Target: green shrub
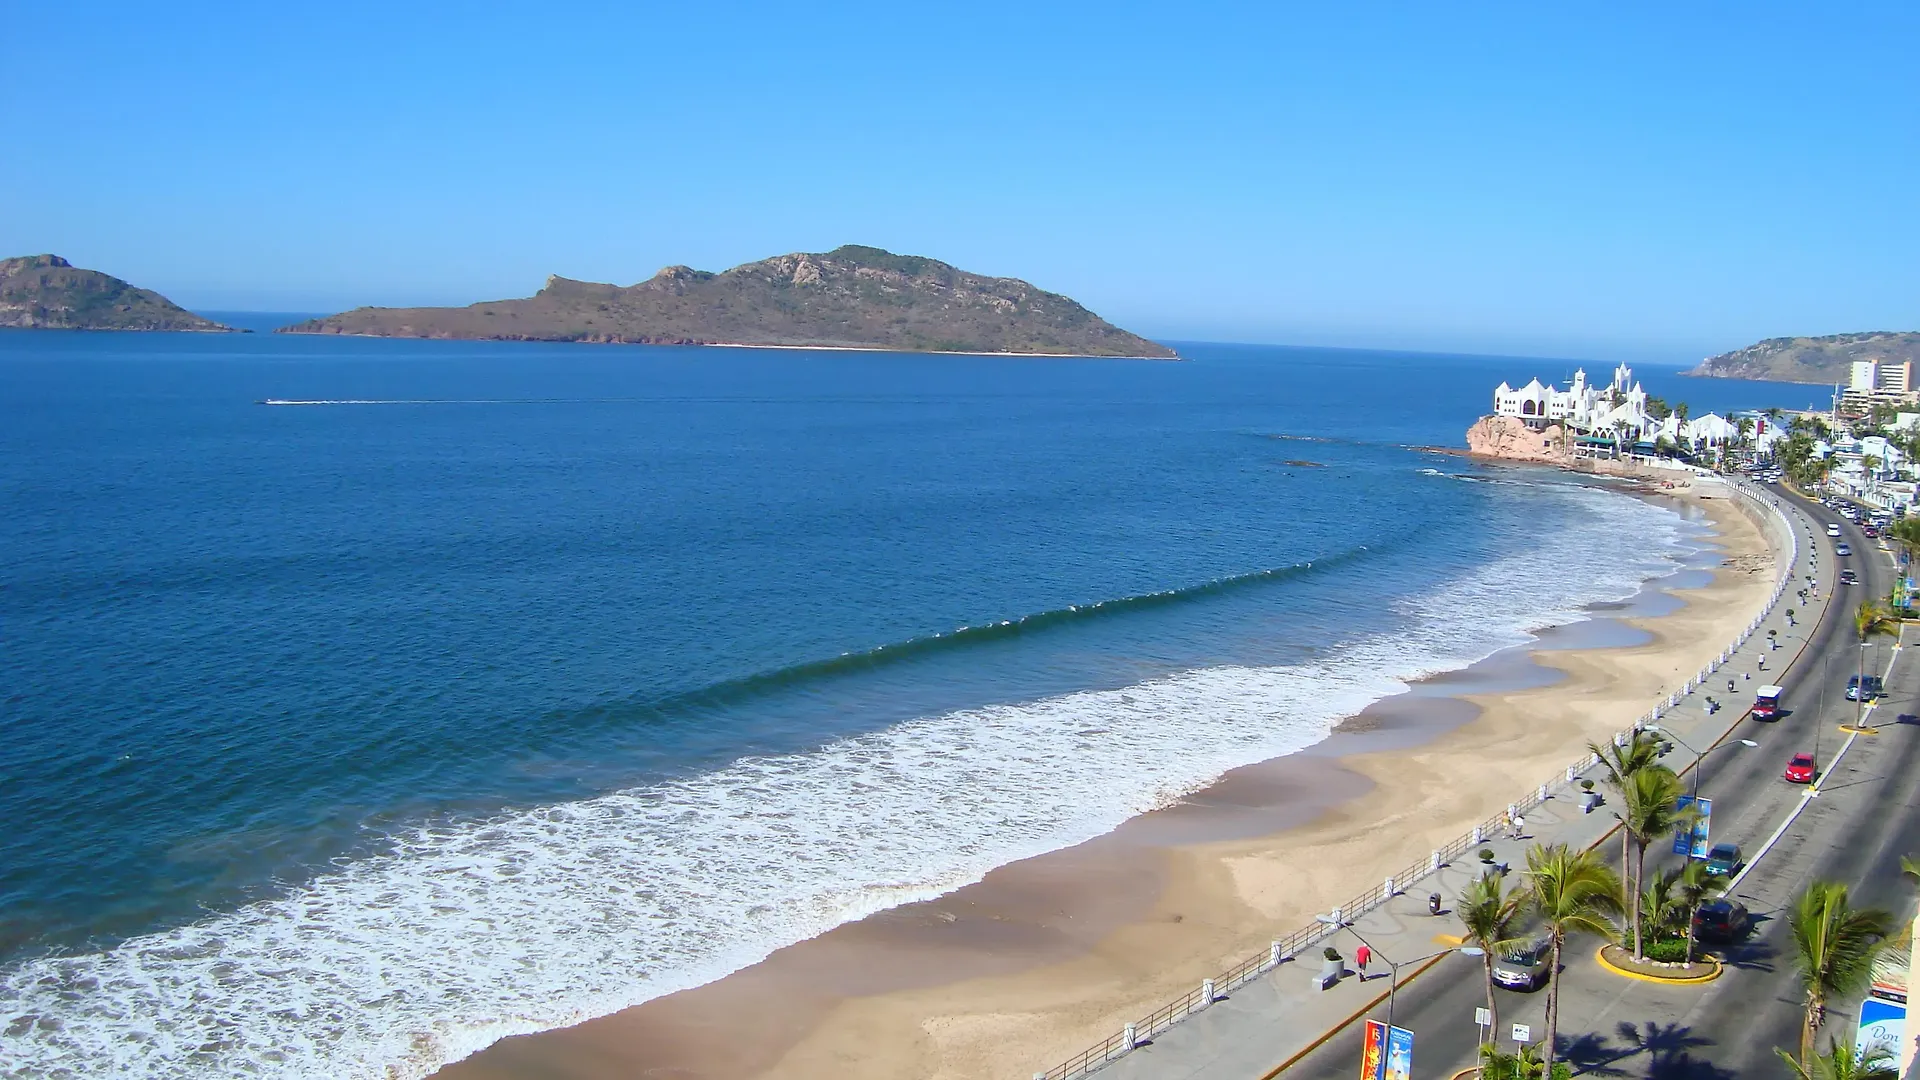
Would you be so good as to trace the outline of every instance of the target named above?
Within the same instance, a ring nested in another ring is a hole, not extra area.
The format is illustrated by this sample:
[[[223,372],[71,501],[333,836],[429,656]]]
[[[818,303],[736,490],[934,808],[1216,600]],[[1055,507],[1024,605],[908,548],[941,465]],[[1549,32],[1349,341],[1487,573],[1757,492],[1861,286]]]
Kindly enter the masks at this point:
[[[1687,941],[1683,938],[1664,938],[1659,940],[1645,943],[1644,950],[1647,959],[1663,963],[1683,963],[1687,956]]]

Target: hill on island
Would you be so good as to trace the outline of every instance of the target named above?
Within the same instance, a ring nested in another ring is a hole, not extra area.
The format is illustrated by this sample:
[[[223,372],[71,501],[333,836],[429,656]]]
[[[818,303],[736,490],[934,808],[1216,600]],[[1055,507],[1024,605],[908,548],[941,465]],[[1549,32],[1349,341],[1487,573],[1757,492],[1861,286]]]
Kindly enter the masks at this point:
[[[47,254],[0,259],[0,327],[50,329],[229,332],[233,329],[184,310],[157,293],[97,271],[76,268],[59,256]]]
[[[282,328],[279,332],[437,338],[663,344],[714,344],[1172,358],[1173,350],[1113,326],[1071,299],[1016,279],[971,274],[934,259],[851,245],[823,253],[794,253],[749,263],[716,274],[672,265],[642,283],[624,287],[554,277],[532,298],[484,302],[461,308],[363,308]]]
[[[1853,361],[1899,362],[1905,360],[1920,362],[1920,332],[1866,332],[1813,337],[1791,337],[1767,339],[1745,348],[1705,359],[1700,365],[1683,373],[1687,375],[1828,384],[1848,382]]]

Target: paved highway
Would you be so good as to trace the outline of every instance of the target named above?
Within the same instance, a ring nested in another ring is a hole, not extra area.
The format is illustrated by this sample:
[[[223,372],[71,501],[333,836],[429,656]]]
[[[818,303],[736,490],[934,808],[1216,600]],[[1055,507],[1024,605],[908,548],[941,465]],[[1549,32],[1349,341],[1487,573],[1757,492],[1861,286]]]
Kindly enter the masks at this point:
[[[1678,987],[1626,979],[1600,970],[1593,956],[1599,942],[1591,938],[1572,941],[1562,986],[1560,1054],[1581,1070],[1619,1077],[1680,1078],[1785,1075],[1772,1049],[1797,1047],[1801,1009],[1783,911],[1805,882],[1820,877],[1852,884],[1859,902],[1910,913],[1912,893],[1898,876],[1898,856],[1920,849],[1920,723],[1896,718],[1920,710],[1920,649],[1904,650],[1888,681],[1888,698],[1875,712],[1882,734],[1857,738],[1788,830],[1734,890],[1758,920],[1754,935],[1728,953],[1729,968],[1719,981],[1700,987]],[[1809,651],[1785,685],[1787,714],[1772,724],[1743,719],[1730,738],[1754,740],[1756,749],[1730,743],[1706,756],[1701,791],[1713,800],[1712,839],[1736,841],[1754,853],[1801,801],[1803,789],[1780,778],[1787,759],[1796,750],[1816,751],[1823,771],[1848,738],[1836,729],[1855,715],[1843,692],[1860,652],[1852,633],[1852,612],[1861,599],[1886,597],[1893,573],[1888,557],[1855,526],[1842,523],[1853,556],[1835,560],[1828,537],[1802,535],[1803,543],[1819,544],[1819,586],[1841,591],[1812,633]],[[1416,1032],[1416,1075],[1440,1078],[1474,1063],[1480,1033],[1472,1018],[1486,998],[1478,958],[1455,956],[1401,988],[1394,1021]],[[1285,1072],[1285,1078],[1352,1077],[1359,1061],[1359,1025],[1354,1025]],[[1536,1040],[1543,1029],[1544,995],[1502,992],[1502,1021],[1532,1024]],[[1830,1025],[1851,1040],[1854,1005],[1831,1009]],[[1867,650],[1867,671],[1884,672],[1893,650],[1883,642]],[[1816,523],[1842,520],[1818,504],[1800,503]],[[1862,577],[1858,586],[1837,586],[1835,569],[1851,567]],[[1775,671],[1740,682],[1740,703]],[[1681,769],[1691,757],[1678,748],[1668,762]],[[1659,865],[1676,865],[1680,858],[1663,853]],[[1602,848],[1617,859],[1617,839]]]

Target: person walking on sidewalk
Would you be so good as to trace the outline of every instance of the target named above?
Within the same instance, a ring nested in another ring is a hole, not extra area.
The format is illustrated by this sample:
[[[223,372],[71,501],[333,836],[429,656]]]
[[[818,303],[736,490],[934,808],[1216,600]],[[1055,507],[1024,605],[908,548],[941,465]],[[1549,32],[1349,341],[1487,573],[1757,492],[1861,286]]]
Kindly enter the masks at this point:
[[[1513,831],[1512,835],[1514,839],[1523,839],[1525,835],[1525,823],[1524,816],[1519,813],[1515,813],[1512,820]]]
[[[1368,977],[1367,969],[1372,957],[1372,949],[1367,945],[1363,943],[1356,949],[1355,960],[1360,978],[1363,983]]]

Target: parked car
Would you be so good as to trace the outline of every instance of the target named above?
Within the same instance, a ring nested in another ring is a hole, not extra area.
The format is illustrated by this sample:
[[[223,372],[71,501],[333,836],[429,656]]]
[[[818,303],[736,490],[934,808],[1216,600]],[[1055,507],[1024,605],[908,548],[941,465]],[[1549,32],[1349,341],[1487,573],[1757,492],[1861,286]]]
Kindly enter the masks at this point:
[[[1843,557],[1850,556],[1852,552],[1850,547],[1847,543],[1841,542],[1835,546],[1835,552],[1836,556]]]
[[[1801,752],[1792,755],[1783,773],[1784,780],[1794,783],[1811,784],[1815,777],[1815,762],[1811,753]]]
[[[1858,577],[1856,572],[1852,570],[1843,570],[1838,577],[1841,585],[1854,585],[1858,584]]]
[[[1746,935],[1752,926],[1751,916],[1746,907],[1736,901],[1720,898],[1705,903],[1696,912],[1693,922],[1694,941],[1706,944],[1733,944]]]
[[[1881,677],[1872,675],[1855,675],[1849,677],[1845,695],[1847,701],[1875,701],[1884,695],[1884,685]]]
[[[1551,942],[1546,939],[1537,939],[1510,949],[1495,958],[1492,965],[1493,979],[1499,985],[1509,989],[1530,991],[1539,989],[1548,979],[1551,956]]]
[[[1837,537],[1841,536],[1841,526],[1837,523],[1828,523],[1826,527],[1826,535],[1830,537]]]
[[[1731,843],[1714,844],[1705,860],[1708,872],[1717,875],[1729,876],[1735,873],[1743,863],[1742,853],[1739,845]]]

